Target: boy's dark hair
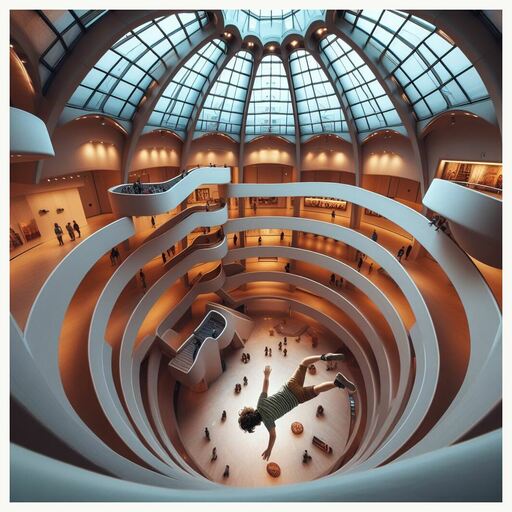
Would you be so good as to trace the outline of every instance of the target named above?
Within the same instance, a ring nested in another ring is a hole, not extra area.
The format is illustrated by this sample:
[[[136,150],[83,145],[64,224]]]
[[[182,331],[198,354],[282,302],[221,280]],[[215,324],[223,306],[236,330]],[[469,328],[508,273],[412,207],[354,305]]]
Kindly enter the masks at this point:
[[[238,421],[241,429],[249,433],[254,432],[254,428],[261,423],[262,419],[260,413],[252,407],[245,407],[239,413],[239,417]]]

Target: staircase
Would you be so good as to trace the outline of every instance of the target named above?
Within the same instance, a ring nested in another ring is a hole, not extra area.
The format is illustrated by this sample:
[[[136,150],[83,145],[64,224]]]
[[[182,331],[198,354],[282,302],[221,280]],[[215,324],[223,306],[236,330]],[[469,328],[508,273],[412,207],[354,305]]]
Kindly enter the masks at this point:
[[[212,334],[216,331],[216,338],[225,327],[225,323],[220,315],[211,314],[206,322],[202,323],[187,340],[178,351],[177,355],[173,358],[169,364],[169,366],[178,370],[184,373],[188,373],[193,363],[193,356],[196,345],[196,341],[198,341],[202,344],[207,337],[213,337]]]

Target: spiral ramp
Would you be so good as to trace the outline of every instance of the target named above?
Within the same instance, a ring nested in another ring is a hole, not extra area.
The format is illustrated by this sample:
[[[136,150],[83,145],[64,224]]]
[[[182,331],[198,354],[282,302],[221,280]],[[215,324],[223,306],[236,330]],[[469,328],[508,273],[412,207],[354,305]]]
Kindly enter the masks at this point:
[[[110,189],[111,205],[120,218],[87,237],[57,264],[39,291],[23,331],[11,314],[11,393],[16,403],[72,453],[78,454],[90,464],[72,464],[48,453],[42,454],[11,443],[11,500],[104,501],[416,501],[448,499],[458,501],[495,501],[501,498],[501,429],[478,435],[470,433],[501,403],[501,311],[488,285],[470,257],[452,239],[430,228],[427,217],[387,197],[353,186],[332,183],[232,184],[230,168],[198,168],[163,185],[161,193],[137,195],[122,187]],[[323,477],[301,483],[251,488],[233,487],[208,479],[200,465],[187,451],[176,423],[172,393],[167,408],[161,408],[162,389],[171,381],[176,394],[184,387],[200,393],[223,378],[222,351],[241,349],[255,326],[252,318],[239,310],[265,299],[285,303],[291,312],[305,315],[343,340],[360,390],[355,398],[355,412],[344,448]],[[441,324],[439,308],[433,308],[432,297],[442,297],[444,283],[426,283],[420,274],[399,263],[389,249],[353,229],[309,218],[266,216],[230,218],[226,202],[230,198],[281,196],[302,197],[306,195],[342,199],[376,212],[406,230],[432,257],[443,271],[465,320],[452,339]],[[82,365],[86,365],[88,379],[82,391],[90,403],[87,410],[67,391],[59,363],[65,321],[74,299],[87,291],[87,278],[113,246],[132,240],[136,232],[132,216],[161,214],[178,206],[197,188],[205,184],[218,184],[223,202],[211,208],[194,207],[183,210],[141,242],[131,243],[128,255],[81,307],[87,320],[86,332],[76,334],[84,344]],[[357,272],[352,260],[322,253],[300,243],[233,246],[232,235],[255,229],[277,229],[329,238],[367,255],[393,282],[393,293],[385,293],[377,281]],[[213,227],[171,258],[143,295],[133,285],[140,268],[198,228]],[[201,320],[183,340],[177,326],[200,298],[206,298]],[[351,285],[340,291],[303,270],[307,267],[335,273]],[[293,262],[292,270],[261,270],[252,262],[261,257]],[[452,364],[460,345],[465,368],[454,379]],[[199,265],[208,269],[191,280],[187,276]],[[154,328],[145,329],[145,320],[158,312]],[[122,325],[111,326],[112,315],[122,312]],[[271,287],[262,293],[255,284],[263,282]],[[181,296],[172,291],[177,282],[182,283]]]

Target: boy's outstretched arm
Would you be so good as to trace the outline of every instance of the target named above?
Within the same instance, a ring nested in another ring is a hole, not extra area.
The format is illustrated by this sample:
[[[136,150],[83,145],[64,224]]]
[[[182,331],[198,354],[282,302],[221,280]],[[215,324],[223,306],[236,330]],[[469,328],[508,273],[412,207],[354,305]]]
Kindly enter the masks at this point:
[[[264,371],[264,378],[262,392],[268,394],[269,380],[269,376],[271,372],[271,367],[268,365],[266,365]]]
[[[270,455],[272,451],[276,438],[276,430],[274,426],[269,432],[269,440],[267,448],[262,454],[262,458],[265,460],[269,460]]]

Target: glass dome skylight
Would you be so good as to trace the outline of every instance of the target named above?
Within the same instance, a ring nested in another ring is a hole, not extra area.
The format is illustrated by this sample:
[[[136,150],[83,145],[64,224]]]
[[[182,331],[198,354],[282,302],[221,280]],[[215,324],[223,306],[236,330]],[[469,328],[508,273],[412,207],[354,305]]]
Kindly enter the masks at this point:
[[[304,35],[311,23],[316,20],[323,20],[325,16],[325,10],[225,10],[223,12],[226,26],[230,24],[235,25],[239,30],[242,37],[249,35],[257,36],[264,44],[271,41],[281,42],[288,34],[293,33]]]

